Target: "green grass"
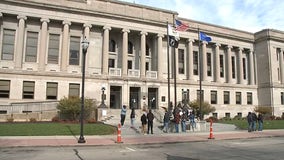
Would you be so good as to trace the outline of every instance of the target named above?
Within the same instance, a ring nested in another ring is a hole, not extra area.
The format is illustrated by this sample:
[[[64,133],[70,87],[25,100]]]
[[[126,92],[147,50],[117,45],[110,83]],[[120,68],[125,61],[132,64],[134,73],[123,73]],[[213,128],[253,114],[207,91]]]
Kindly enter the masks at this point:
[[[0,136],[42,136],[63,135],[80,135],[80,125],[79,123],[75,124],[67,123],[57,123],[47,122],[45,123],[0,123]],[[108,135],[113,134],[116,132],[116,128],[112,126],[103,124],[101,123],[87,123],[89,124],[84,124],[84,135]]]
[[[264,120],[263,127],[264,131],[266,129],[284,129],[284,120]],[[221,121],[218,121],[218,123],[232,124],[236,125],[239,129],[246,129],[248,128],[248,124],[246,120],[225,120]]]

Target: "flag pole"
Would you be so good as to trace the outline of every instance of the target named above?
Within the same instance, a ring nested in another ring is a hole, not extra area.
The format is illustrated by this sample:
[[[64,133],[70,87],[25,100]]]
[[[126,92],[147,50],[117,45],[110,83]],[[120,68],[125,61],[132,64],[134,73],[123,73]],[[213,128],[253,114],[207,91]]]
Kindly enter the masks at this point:
[[[177,89],[176,76],[177,72],[176,74],[176,49],[177,48],[173,47],[173,51],[174,61],[173,66],[174,64],[173,70],[174,68],[174,73],[173,71],[174,75],[173,74],[174,77],[174,99],[175,109],[177,106]],[[175,28],[176,27],[175,24],[175,18],[173,15],[173,27]]]
[[[168,74],[167,72],[168,80],[168,110],[169,112],[171,108],[170,101],[170,61],[169,57],[170,59],[169,52],[169,24],[167,20],[167,70]]]
[[[199,112],[200,120],[203,120],[202,110],[202,106],[201,108],[202,104],[203,95],[202,86],[202,74],[205,74],[203,73],[202,72],[202,64],[201,66],[202,57],[200,43],[200,30],[198,25],[198,39],[199,55]]]

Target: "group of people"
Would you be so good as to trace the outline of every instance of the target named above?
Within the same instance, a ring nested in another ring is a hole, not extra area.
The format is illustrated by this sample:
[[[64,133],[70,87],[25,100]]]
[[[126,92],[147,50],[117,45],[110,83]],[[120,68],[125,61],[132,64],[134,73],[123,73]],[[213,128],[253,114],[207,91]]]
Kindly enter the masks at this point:
[[[146,110],[143,110],[143,113],[140,118],[142,124],[141,131],[142,134],[153,134],[153,127],[154,113],[153,115],[151,108],[147,113]],[[127,108],[126,105],[123,105],[121,111],[121,121],[120,121],[122,126],[123,126],[125,121]],[[131,128],[135,128],[134,124],[137,116],[133,107],[131,110],[130,116],[131,122]]]
[[[186,122],[189,121],[190,121],[190,125],[192,129],[196,128],[195,117],[195,115],[193,111],[191,111],[189,112],[188,108],[184,107],[183,108],[179,107],[176,107],[173,111],[173,121],[176,134],[177,133],[179,133],[179,124],[181,124],[181,126],[182,132],[186,132]],[[163,131],[167,133],[168,133],[169,129],[169,125],[171,117],[171,112],[167,110],[165,111],[164,120],[164,127]]]
[[[248,132],[252,132],[257,130],[256,127],[257,129],[257,124],[258,122],[258,131],[262,131],[263,129],[263,116],[260,112],[258,115],[258,117],[255,112],[248,112],[247,118],[248,124]]]

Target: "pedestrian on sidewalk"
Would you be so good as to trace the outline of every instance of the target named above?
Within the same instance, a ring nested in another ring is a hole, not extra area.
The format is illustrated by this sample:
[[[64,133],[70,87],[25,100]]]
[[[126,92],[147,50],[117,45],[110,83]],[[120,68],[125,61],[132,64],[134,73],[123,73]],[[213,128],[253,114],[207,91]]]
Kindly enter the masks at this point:
[[[121,118],[120,123],[121,121],[121,126],[125,125],[124,124],[126,115],[127,109],[126,105],[123,105],[121,109]]]
[[[181,116],[181,122],[182,132],[186,132],[186,122],[188,118],[187,119],[187,114],[184,110],[180,112]]]
[[[252,114],[252,130],[255,131],[256,131],[256,130],[257,116],[255,112],[250,113]]]
[[[141,133],[145,135],[146,134],[146,130],[147,118],[145,110],[141,116],[141,122],[142,124]]]
[[[131,122],[131,128],[135,128],[134,124],[136,115],[135,113],[135,109],[133,108],[132,108],[130,116]]]
[[[191,111],[189,114],[190,128],[191,126],[192,131],[194,131],[195,127],[196,129],[195,116],[194,111]]]
[[[179,128],[180,118],[180,114],[179,109],[175,108],[177,109],[174,109],[174,120],[176,133],[179,133]]]
[[[150,130],[151,130],[151,134],[153,134],[153,124],[154,116],[151,109],[150,109],[148,114],[147,115],[148,125],[148,129],[147,133],[148,135]]]
[[[164,118],[163,119],[164,123],[163,132],[168,133],[169,128],[170,116],[170,112],[166,110],[165,111]]]
[[[260,113],[259,113],[257,118],[258,122],[258,131],[262,131],[263,129],[263,115]]]
[[[249,111],[247,116],[248,128],[248,132],[251,132],[253,130],[252,126],[253,120],[251,111],[250,113]]]

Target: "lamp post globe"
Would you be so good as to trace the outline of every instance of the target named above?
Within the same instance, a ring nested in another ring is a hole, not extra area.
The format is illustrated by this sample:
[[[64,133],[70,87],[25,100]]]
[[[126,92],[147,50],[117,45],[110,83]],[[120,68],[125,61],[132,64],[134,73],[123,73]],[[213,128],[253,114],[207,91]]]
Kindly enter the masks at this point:
[[[81,106],[80,123],[80,136],[78,140],[78,143],[84,143],[86,142],[84,136],[83,132],[84,118],[84,97],[85,81],[85,62],[88,46],[89,48],[89,43],[86,38],[86,36],[82,42],[81,41],[82,46],[82,50],[83,54],[82,59],[83,57],[82,62],[82,81],[81,98]]]

